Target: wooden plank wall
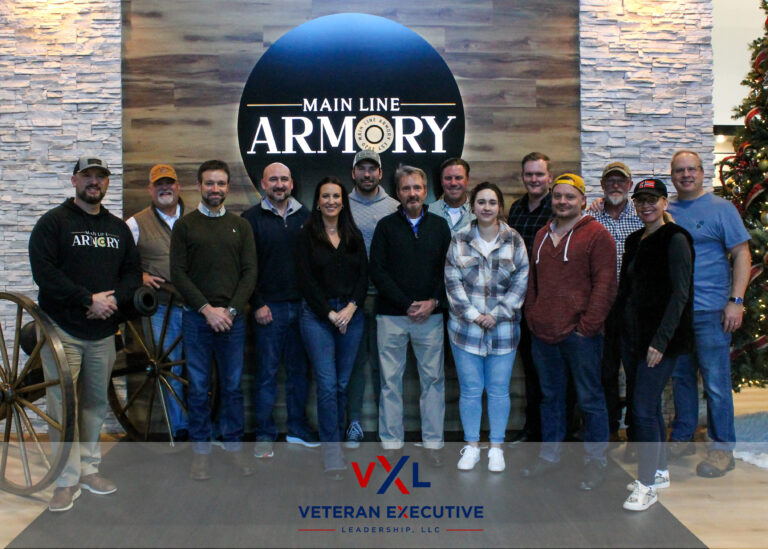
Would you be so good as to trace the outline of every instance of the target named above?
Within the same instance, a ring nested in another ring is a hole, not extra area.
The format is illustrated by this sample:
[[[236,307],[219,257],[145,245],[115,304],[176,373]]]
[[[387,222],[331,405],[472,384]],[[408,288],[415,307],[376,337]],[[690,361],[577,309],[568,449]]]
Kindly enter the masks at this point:
[[[397,0],[375,3],[359,0],[162,0],[126,0],[123,4],[123,133],[125,174],[124,209],[126,217],[146,206],[145,184],[150,166],[159,162],[171,162],[178,168],[188,203],[196,205],[195,172],[201,161],[213,158],[225,159],[233,168],[233,190],[227,204],[238,212],[259,199],[243,168],[238,148],[236,126],[239,100],[245,81],[261,55],[283,34],[310,19],[341,12],[361,12],[388,18],[415,30],[442,55],[455,76],[464,101],[466,121],[465,157],[471,164],[473,181],[489,180],[500,184],[509,198],[521,195],[519,160],[526,153],[536,149],[551,155],[555,173],[580,169],[579,126],[578,0],[437,0],[430,2]],[[348,166],[339,168],[339,176],[347,182]]]

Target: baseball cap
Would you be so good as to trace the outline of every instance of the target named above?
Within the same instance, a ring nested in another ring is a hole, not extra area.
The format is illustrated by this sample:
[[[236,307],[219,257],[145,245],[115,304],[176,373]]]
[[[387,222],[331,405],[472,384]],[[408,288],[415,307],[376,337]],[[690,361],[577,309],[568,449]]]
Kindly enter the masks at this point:
[[[149,180],[151,184],[153,184],[160,179],[165,178],[169,178],[177,182],[178,178],[175,170],[172,166],[165,164],[157,164],[151,168],[149,176]]]
[[[92,167],[100,168],[108,174],[106,175],[111,175],[107,162],[97,157],[93,156],[81,156],[78,160],[74,167],[73,171],[73,175]]]
[[[371,161],[375,163],[381,168],[381,162],[379,154],[372,150],[364,149],[355,154],[353,164],[353,168],[362,161],[367,160]]]
[[[612,162],[605,167],[602,173],[602,178],[606,177],[610,173],[615,171],[620,173],[626,177],[631,179],[631,172],[628,166],[621,162]]]
[[[641,181],[635,185],[632,195],[633,198],[640,194],[649,194],[661,197],[668,197],[668,194],[666,186],[660,179],[654,178],[649,178]]]
[[[569,173],[564,173],[556,178],[553,183],[553,187],[558,184],[565,184],[570,185],[576,188],[581,194],[585,195],[585,184],[583,179],[579,176],[575,174]]]

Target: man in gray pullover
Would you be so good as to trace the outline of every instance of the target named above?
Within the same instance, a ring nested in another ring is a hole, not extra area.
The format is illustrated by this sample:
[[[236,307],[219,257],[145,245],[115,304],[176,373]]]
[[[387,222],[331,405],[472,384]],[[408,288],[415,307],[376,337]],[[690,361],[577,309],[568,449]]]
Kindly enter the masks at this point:
[[[370,150],[361,150],[355,155],[351,176],[356,185],[349,195],[351,212],[358,227],[362,232],[367,252],[370,253],[370,247],[375,227],[380,219],[396,211],[399,202],[388,195],[380,185],[383,174],[379,154]],[[378,403],[380,387],[377,339],[377,327],[375,314],[376,288],[370,283],[364,310],[365,326],[364,333],[348,387],[348,409],[349,425],[346,437],[346,447],[357,448],[365,436],[361,423],[366,371],[369,371],[373,388],[374,397]]]

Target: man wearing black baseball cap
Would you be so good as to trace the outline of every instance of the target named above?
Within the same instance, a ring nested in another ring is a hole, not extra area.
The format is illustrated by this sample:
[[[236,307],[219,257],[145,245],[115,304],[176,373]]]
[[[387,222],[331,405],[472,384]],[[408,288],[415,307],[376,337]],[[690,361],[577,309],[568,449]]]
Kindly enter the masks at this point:
[[[63,344],[73,381],[80,387],[76,401],[78,422],[67,462],[58,480],[48,508],[53,512],[70,510],[83,488],[95,494],[106,495],[116,491],[117,487],[98,472],[101,457],[99,445],[100,430],[108,408],[107,388],[116,353],[114,339],[118,324],[117,317],[118,304],[130,300],[142,281],[140,259],[130,231],[124,222],[107,211],[101,204],[109,185],[110,171],[106,161],[94,156],[83,156],[74,166],[71,182],[76,195],[43,215],[36,224],[30,236],[29,253],[33,277],[39,288],[38,298],[41,309],[48,314]],[[60,388],[48,388],[48,413],[57,421],[62,406]],[[45,377],[57,377],[55,362],[49,347],[45,346],[41,352]],[[51,438],[55,439],[58,433],[51,429]]]

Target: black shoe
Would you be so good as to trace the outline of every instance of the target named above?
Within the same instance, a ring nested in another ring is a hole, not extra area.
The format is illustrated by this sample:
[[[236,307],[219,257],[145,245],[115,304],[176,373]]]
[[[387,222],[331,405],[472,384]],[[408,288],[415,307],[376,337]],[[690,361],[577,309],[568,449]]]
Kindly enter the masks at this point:
[[[438,468],[443,466],[444,462],[443,457],[443,453],[442,449],[428,449],[424,448],[424,454],[426,455],[429,466],[434,468]]]
[[[175,435],[173,436],[175,442],[188,442],[189,440],[189,431],[186,429],[179,429]]]
[[[622,457],[622,461],[626,463],[636,463],[638,460],[638,456],[637,443],[632,442],[628,440]]]
[[[697,465],[696,472],[698,476],[708,478],[716,478],[724,476],[728,472],[735,468],[735,463],[732,451],[716,450],[709,450],[705,459]]]
[[[515,447],[525,442],[529,441],[529,433],[524,429],[517,432],[511,439],[508,444],[509,447]]]
[[[345,469],[328,469],[324,471],[324,477],[328,480],[337,482],[338,481],[343,481],[345,477],[344,475]]]
[[[522,476],[526,478],[538,478],[546,476],[557,470],[561,467],[561,463],[548,461],[541,458],[538,458],[532,465],[521,470]]]
[[[580,490],[590,491],[599,487],[605,479],[607,466],[596,459],[592,459],[585,464],[583,478],[579,485]]]

